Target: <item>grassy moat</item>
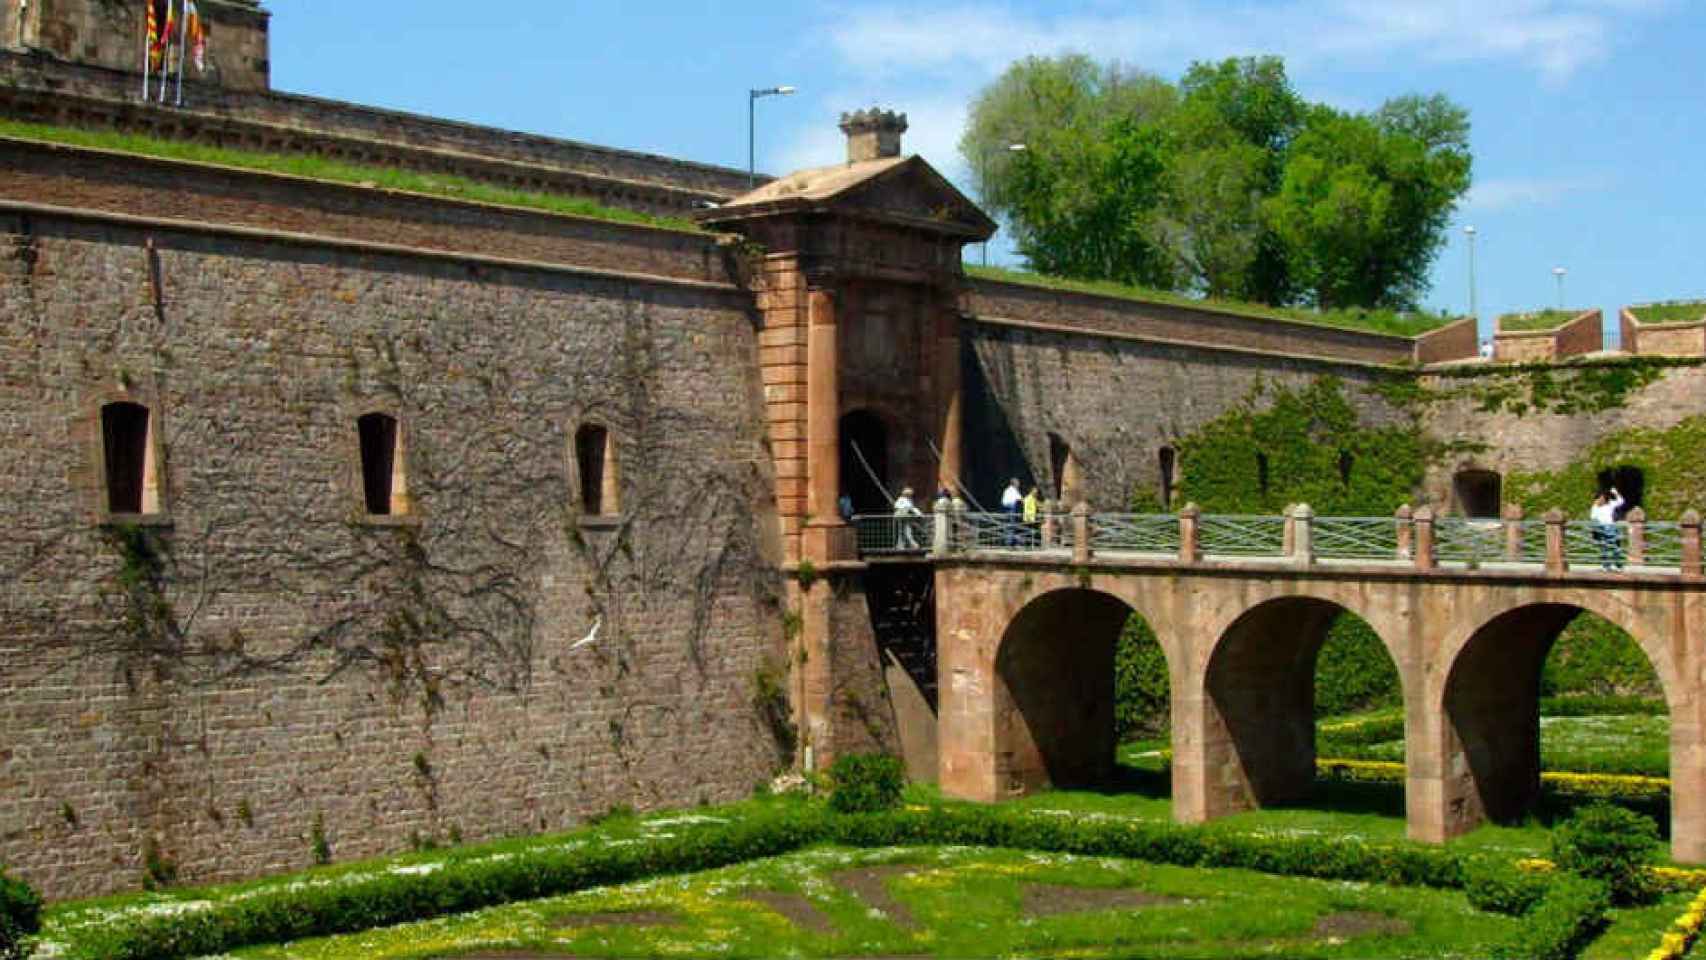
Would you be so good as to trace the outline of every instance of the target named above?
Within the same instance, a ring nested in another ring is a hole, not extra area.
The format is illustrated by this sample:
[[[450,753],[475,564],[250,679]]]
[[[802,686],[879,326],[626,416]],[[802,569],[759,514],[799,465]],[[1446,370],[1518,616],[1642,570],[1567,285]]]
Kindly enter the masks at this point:
[[[1523,920],[1474,908],[1463,890],[1188,866],[1050,850],[896,843],[851,847],[823,843],[702,871],[660,875],[337,936],[239,947],[220,956],[312,960],[575,957],[845,957],[1467,958],[1493,956]],[[567,834],[416,853],[228,887],[172,890],[61,904],[49,908],[42,940],[46,956],[92,957],[102,929],[184,915],[304,888],[338,889],[389,876],[406,878],[531,856],[644,848],[741,825],[821,811],[822,801],[791,793],[722,806],[641,816],[621,813]],[[1227,837],[1335,840],[1405,848],[1402,784],[1323,781],[1309,803],[1230,816],[1213,827]],[[1132,826],[1165,823],[1171,818],[1164,744],[1138,742],[1123,747],[1116,781],[1099,790],[1044,792],[1005,808],[1033,820]],[[1665,717],[1622,715],[1548,718],[1543,728],[1544,755],[1608,767],[1665,749]],[[1586,958],[1646,957],[1693,898],[1684,881],[1653,905],[1616,911],[1577,955]],[[1585,801],[1550,795],[1526,822],[1484,827],[1447,845],[1452,854],[1511,862],[1547,856],[1551,823]],[[915,784],[905,794],[906,809],[925,818],[970,808]],[[1392,720],[1385,712],[1322,722],[1323,746],[1353,730],[1380,730]],[[1363,749],[1402,756],[1401,744],[1374,740]]]

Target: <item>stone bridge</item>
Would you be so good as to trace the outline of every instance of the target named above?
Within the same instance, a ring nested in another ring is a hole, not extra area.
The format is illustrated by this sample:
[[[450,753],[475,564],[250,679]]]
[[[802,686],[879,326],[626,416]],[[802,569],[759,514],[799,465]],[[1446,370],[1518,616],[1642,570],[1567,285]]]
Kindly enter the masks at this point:
[[[1640,566],[1617,572],[1570,567],[1572,526],[1556,516],[1542,522],[1544,557],[1524,563],[1520,518],[1494,525],[1492,537],[1515,546],[1515,560],[1442,561],[1434,518],[1425,511],[1384,522],[1404,544],[1399,558],[1324,559],[1311,546],[1328,525],[1303,509],[1265,525],[1285,541],[1271,556],[1224,556],[1202,550],[1202,533],[1214,523],[1190,510],[1176,520],[1178,552],[1096,550],[1096,528],[1130,528],[1129,517],[1102,521],[1084,515],[1048,518],[1032,542],[1008,546],[1006,532],[965,537],[977,524],[936,520],[934,562],[938,666],[938,777],[945,794],[991,802],[1047,786],[1104,783],[1115,765],[1114,650],[1123,625],[1134,611],[1147,619],[1165,653],[1170,672],[1174,817],[1190,823],[1307,795],[1315,774],[1313,688],[1316,660],[1334,616],[1345,610],[1364,618],[1380,636],[1398,669],[1404,700],[1409,834],[1434,843],[1468,831],[1484,820],[1519,816],[1539,795],[1539,681],[1543,660],[1562,629],[1581,611],[1593,612],[1629,632],[1656,667],[1671,713],[1672,850],[1679,861],[1706,861],[1706,752],[1701,741],[1706,591],[1701,575],[1699,518],[1691,514],[1678,526],[1676,567]]]

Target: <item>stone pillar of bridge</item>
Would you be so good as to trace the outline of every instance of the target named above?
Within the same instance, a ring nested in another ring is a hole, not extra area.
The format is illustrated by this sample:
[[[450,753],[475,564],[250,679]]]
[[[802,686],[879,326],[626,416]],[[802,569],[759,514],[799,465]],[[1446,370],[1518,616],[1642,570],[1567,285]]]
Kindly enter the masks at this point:
[[[808,293],[806,415],[807,421],[807,514],[802,529],[802,557],[819,564],[854,558],[853,540],[838,508],[840,477],[840,427],[838,335],[838,314],[835,293],[822,287],[812,287]]]
[[[938,783],[945,796],[988,803],[1001,798],[1002,790],[999,782],[995,661],[1008,610],[982,596],[976,568],[941,570],[937,573]]]

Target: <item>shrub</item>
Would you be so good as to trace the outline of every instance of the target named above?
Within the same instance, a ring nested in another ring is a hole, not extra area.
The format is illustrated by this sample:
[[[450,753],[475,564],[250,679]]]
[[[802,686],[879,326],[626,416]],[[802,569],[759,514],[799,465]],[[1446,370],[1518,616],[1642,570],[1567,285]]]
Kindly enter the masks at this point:
[[[1546,894],[1531,911],[1509,940],[1494,949],[1493,956],[1499,960],[1573,960],[1584,946],[1594,938],[1605,923],[1610,904],[1610,896],[1605,884],[1592,880],[1566,877],[1549,883]]]
[[[23,881],[8,876],[0,869],[0,960],[21,960],[31,953],[23,939],[39,932],[42,901],[36,891]]]
[[[1553,859],[1560,869],[1606,884],[1613,903],[1622,906],[1651,902],[1658,890],[1646,869],[1660,847],[1656,825],[1650,818],[1603,802],[1597,802],[1578,810],[1554,830],[1552,838]]]
[[[1547,878],[1523,871],[1508,862],[1492,860],[1471,860],[1464,863],[1465,891],[1471,904],[1480,910],[1524,917],[1540,901],[1547,891],[1549,883]]]
[[[1118,733],[1122,738],[1159,735],[1167,730],[1170,722],[1170,680],[1165,656],[1148,622],[1135,613],[1128,620],[1118,640],[1115,657],[1115,722]]]
[[[829,798],[830,808],[841,813],[869,813],[892,809],[899,805],[905,782],[903,766],[897,758],[879,754],[847,754],[837,758],[831,766],[830,775],[833,786]]]
[[[1342,613],[1332,622],[1322,648],[1318,654],[1315,681],[1315,712],[1318,717],[1344,714],[1401,705],[1400,682],[1395,664],[1381,639],[1367,622],[1351,614]]]

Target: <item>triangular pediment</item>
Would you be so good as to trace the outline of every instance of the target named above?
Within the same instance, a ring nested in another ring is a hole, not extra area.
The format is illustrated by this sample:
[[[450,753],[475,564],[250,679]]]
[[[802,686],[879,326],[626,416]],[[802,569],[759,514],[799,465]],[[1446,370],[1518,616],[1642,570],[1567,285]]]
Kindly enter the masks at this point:
[[[980,209],[922,158],[913,157],[891,169],[847,189],[836,201],[835,206],[911,220],[937,222],[974,232],[992,231],[995,225]]]
[[[995,223],[950,182],[919,156],[858,162],[799,171],[776,180],[701,215],[698,219],[709,224],[802,212],[842,212],[855,216],[892,220],[928,230],[982,240],[995,231]]]

